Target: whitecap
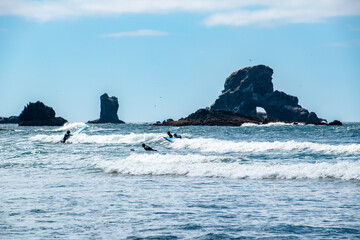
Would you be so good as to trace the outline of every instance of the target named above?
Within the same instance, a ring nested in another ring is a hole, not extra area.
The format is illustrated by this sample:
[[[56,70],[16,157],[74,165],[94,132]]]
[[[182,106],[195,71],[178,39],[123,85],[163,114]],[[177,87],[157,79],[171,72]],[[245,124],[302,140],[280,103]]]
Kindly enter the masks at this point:
[[[330,179],[353,180],[360,180],[360,161],[354,162],[344,161],[336,163],[309,163],[287,164],[253,163],[246,163],[237,159],[232,159],[235,161],[224,161],[223,157],[219,156],[206,156],[194,154],[183,155],[154,153],[156,154],[134,154],[122,159],[121,158],[109,160],[105,160],[99,159],[95,161],[94,166],[101,169],[107,173],[113,173],[135,175],[178,175],[192,177],[216,177],[236,179]]]
[[[210,138],[199,138],[195,139],[183,139],[176,141],[169,146],[174,149],[183,149],[196,150],[202,152],[227,153],[235,152],[242,153],[262,152],[273,151],[305,151],[316,152],[326,154],[331,154],[336,153],[340,154],[343,153],[347,154],[360,153],[360,144],[345,144],[335,145],[309,142],[285,141],[284,142],[278,141],[271,142],[267,141],[262,142],[256,141],[236,141],[222,140]]]

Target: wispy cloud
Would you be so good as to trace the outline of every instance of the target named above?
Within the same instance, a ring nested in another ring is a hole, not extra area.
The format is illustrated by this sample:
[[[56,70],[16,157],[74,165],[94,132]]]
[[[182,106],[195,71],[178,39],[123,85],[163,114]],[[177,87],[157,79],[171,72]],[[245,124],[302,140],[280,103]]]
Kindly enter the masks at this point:
[[[350,31],[360,31],[360,27],[355,27],[351,26],[350,29]]]
[[[346,16],[360,16],[360,0],[354,0],[259,0],[155,0],[59,0],[55,1],[51,0],[0,0],[0,15],[12,15],[24,17],[41,21],[48,21],[56,19],[66,19],[70,17],[119,15],[126,14],[159,14],[179,12],[186,12],[205,15],[204,24],[209,26],[224,25],[238,26],[251,25],[266,25],[298,23],[308,23],[326,21],[328,18]]]
[[[349,44],[338,42],[336,43],[332,43],[327,46],[331,47],[340,48],[347,47],[348,45]]]
[[[354,41],[342,42],[332,43],[327,46],[329,47],[339,48],[356,47],[360,47],[360,40],[352,40]]]
[[[249,10],[239,9],[211,14],[210,16],[205,19],[205,24],[210,26],[219,25],[243,26],[248,25],[271,25],[295,23],[307,23],[322,22],[332,17],[351,16],[355,16],[360,15],[360,1],[354,0],[345,0],[311,1],[307,0],[297,1],[290,0],[288,1],[269,1],[268,4],[263,4],[268,7],[266,8],[251,11]]]
[[[156,30],[152,30],[144,29],[143,30],[139,30],[126,32],[122,32],[105,34],[101,35],[103,37],[117,38],[124,37],[134,37],[153,36],[165,36],[169,34],[166,32]]]

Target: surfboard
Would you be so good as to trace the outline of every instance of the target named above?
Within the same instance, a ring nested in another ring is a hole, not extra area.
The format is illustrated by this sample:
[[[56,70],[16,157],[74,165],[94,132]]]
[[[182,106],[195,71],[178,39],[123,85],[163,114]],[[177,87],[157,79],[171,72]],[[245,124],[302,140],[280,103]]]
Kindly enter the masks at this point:
[[[76,133],[73,134],[79,134],[85,130],[88,126],[89,125],[84,125],[82,128],[74,132]]]
[[[163,138],[170,142],[174,142],[174,139],[173,138],[165,137]]]

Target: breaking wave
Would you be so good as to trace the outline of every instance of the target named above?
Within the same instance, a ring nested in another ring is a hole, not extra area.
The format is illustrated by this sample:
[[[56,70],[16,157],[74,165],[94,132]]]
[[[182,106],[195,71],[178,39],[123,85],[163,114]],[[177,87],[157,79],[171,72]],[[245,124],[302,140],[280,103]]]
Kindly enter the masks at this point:
[[[189,150],[207,153],[217,153],[221,154],[228,153],[240,153],[275,152],[291,152],[295,151],[300,152],[306,152],[326,154],[360,154],[360,144],[340,144],[336,145],[310,142],[286,141],[276,141],[272,142],[266,141],[262,142],[258,141],[237,141],[223,140],[211,138],[200,138],[188,139],[190,138],[176,139],[173,143],[169,143],[163,138],[165,134],[159,133],[134,133],[126,134],[104,135],[89,135],[85,133],[81,133],[70,137],[67,143],[84,143],[107,144],[138,144],[144,142],[158,144],[162,142],[169,148],[176,150]],[[31,141],[35,141],[47,143],[57,143],[63,138],[63,134],[59,135],[58,134],[50,135],[41,134],[29,138]]]
[[[144,142],[149,142],[162,141],[164,134],[151,133],[143,134],[137,134],[133,133],[129,134],[102,135],[87,135],[86,133],[82,133],[70,137],[67,143],[86,143],[109,144],[136,144]],[[63,137],[63,135],[48,135],[40,134],[42,135],[37,135],[30,138],[29,140],[42,142],[47,143],[56,143],[60,141]]]
[[[63,131],[70,130],[76,128],[80,128],[86,125],[85,123],[81,122],[76,122],[72,123],[65,123],[64,126],[63,126],[59,128],[54,130],[55,131]]]
[[[95,167],[101,169],[107,173],[112,173],[132,175],[178,175],[192,177],[216,177],[236,179],[323,179],[360,180],[360,161],[352,162],[346,161],[335,163],[306,163],[290,164],[244,163],[243,159],[230,158],[226,158],[219,156],[205,156],[194,154],[184,155],[168,154],[164,155],[156,153],[154,154],[133,154],[123,159],[109,160],[99,160],[94,163]]]
[[[264,127],[281,126],[287,126],[302,125],[306,125],[303,123],[298,123],[296,124],[292,123],[276,122],[272,122],[274,123],[263,124],[247,123],[242,124],[241,127]]]
[[[317,143],[308,142],[286,141],[282,142],[278,141],[270,142],[252,142],[240,141],[240,142],[224,140],[200,138],[201,139],[186,139],[176,140],[171,146],[172,148],[177,149],[185,149],[196,150],[202,152],[226,153],[233,152],[243,152],[247,153],[252,152],[283,151],[303,151],[320,152],[325,154],[340,153],[360,153],[360,144],[336,145]]]

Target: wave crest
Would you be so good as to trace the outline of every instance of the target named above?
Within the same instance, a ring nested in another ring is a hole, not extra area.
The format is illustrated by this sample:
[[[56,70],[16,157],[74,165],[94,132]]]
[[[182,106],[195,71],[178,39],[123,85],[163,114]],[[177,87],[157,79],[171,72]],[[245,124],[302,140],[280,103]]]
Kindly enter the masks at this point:
[[[307,163],[291,164],[245,163],[238,159],[229,160],[219,156],[205,156],[193,154],[186,155],[164,154],[154,153],[156,154],[133,154],[123,159],[111,160],[106,161],[100,160],[94,163],[95,167],[102,169],[105,173],[113,173],[135,175],[179,175],[191,177],[218,177],[236,179],[323,179],[360,180],[360,161],[352,162],[346,161],[335,163]]]

